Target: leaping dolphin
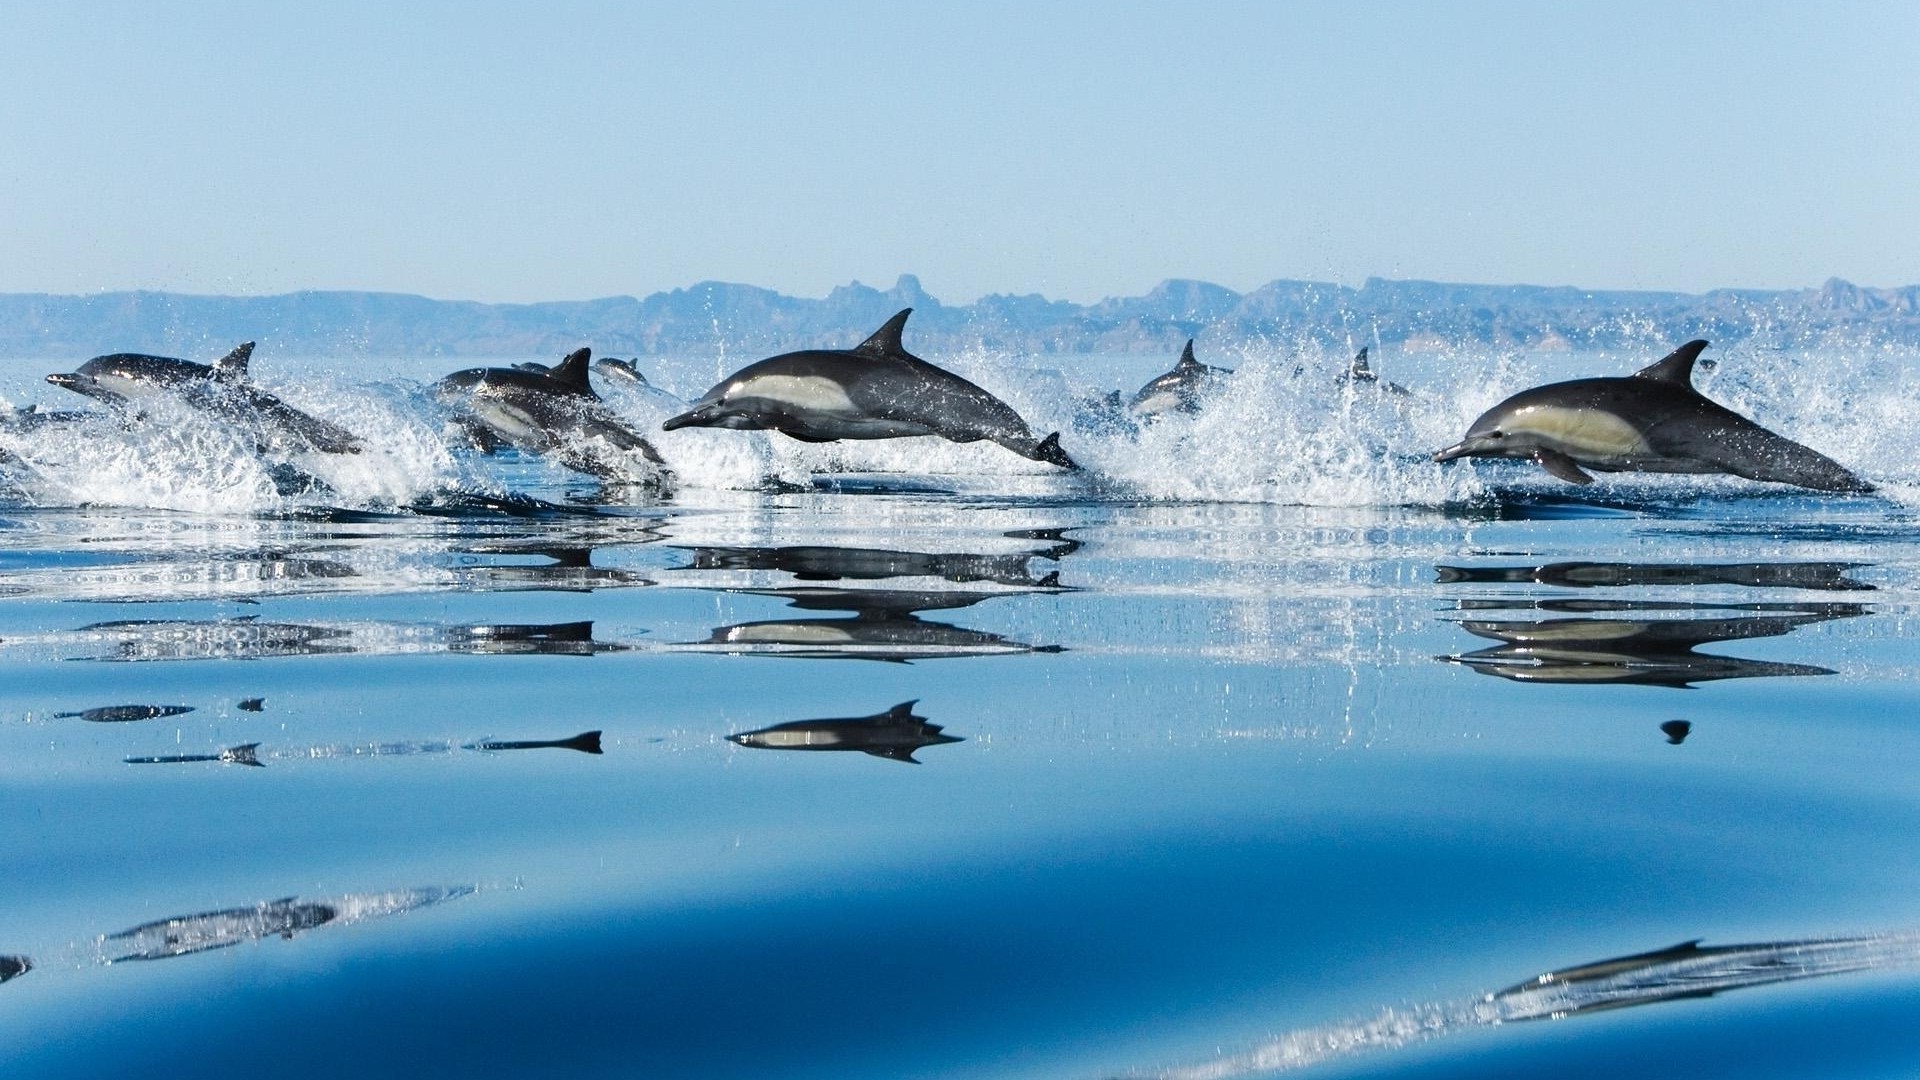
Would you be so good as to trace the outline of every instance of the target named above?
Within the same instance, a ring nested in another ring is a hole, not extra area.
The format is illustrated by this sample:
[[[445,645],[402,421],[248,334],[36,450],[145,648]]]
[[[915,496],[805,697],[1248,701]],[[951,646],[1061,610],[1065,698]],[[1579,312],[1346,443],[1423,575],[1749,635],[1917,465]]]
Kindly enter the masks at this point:
[[[664,485],[669,478],[661,458],[651,444],[605,407],[589,383],[590,349],[581,348],[550,368],[474,368],[452,373],[435,384],[434,392],[441,401],[464,411],[468,432],[486,453],[504,444],[531,453],[552,454],[565,466],[607,480]]]
[[[248,365],[255,343],[247,341],[210,365],[173,358],[131,353],[110,354],[92,358],[72,373],[48,374],[47,382],[118,407],[168,394],[228,420],[257,427],[265,442],[281,442],[288,449],[326,453],[358,453],[364,448],[360,439],[351,432],[292,407],[248,382]]]
[[[1404,387],[1388,381],[1382,381],[1370,366],[1369,357],[1370,346],[1362,346],[1353,358],[1347,371],[1339,375],[1338,382],[1342,385],[1351,385],[1357,388],[1372,388],[1393,396],[1409,396],[1410,392]]]
[[[690,410],[666,420],[662,428],[713,427],[740,430],[776,430],[807,443],[933,435],[958,443],[990,440],[1024,457],[1070,469],[1078,467],[1059,446],[1057,431],[1037,440],[1027,423],[1009,406],[972,382],[909,354],[902,345],[902,332],[912,308],[900,311],[864,342],[850,350],[809,350],[779,355],[748,366],[706,392]]]
[[[1558,479],[1585,485],[1594,479],[1585,471],[1642,471],[1697,474],[1721,473],[1833,492],[1864,493],[1874,489],[1831,458],[1770,431],[1699,394],[1691,385],[1692,367],[1709,342],[1695,339],[1632,376],[1581,379],[1541,386],[1515,394],[1478,417],[1461,441],[1433,455],[1436,462],[1469,456],[1531,458]]]
[[[1205,397],[1230,370],[1199,363],[1195,357],[1193,340],[1189,338],[1174,368],[1148,382],[1131,400],[1129,407],[1135,414],[1152,417],[1174,412],[1193,413],[1199,410]]]

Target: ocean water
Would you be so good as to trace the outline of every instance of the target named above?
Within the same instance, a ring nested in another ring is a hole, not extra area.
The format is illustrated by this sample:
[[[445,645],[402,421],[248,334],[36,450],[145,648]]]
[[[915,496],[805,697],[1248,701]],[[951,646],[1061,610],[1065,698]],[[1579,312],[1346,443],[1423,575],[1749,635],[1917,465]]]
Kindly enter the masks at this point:
[[[1136,387],[1171,357],[929,356],[1003,395],[1088,467],[1071,477],[992,448],[925,439],[818,447],[755,433],[657,430],[659,420],[750,356],[640,360],[662,393],[602,385],[610,404],[655,439],[678,481],[669,495],[605,487],[544,460],[450,450],[426,384],[464,363],[255,355],[258,383],[367,439],[362,455],[297,460],[298,486],[234,430],[188,409],[0,427],[0,1056],[10,1077],[464,1076],[890,1078],[1515,1076],[1892,1077],[1920,1073],[1920,724],[1920,542],[1914,356],[1893,351],[1730,352],[1699,381],[1709,394],[1861,471],[1880,492],[1836,497],[1718,478],[1617,476],[1577,490],[1524,465],[1428,461],[1504,394],[1547,378],[1629,372],[1647,356],[1375,355],[1404,398],[1336,385],[1344,356],[1275,349],[1201,359],[1240,370],[1204,411],[1128,432],[1100,422],[1085,399]],[[14,406],[84,407],[39,379],[73,359],[0,361],[0,396]]]

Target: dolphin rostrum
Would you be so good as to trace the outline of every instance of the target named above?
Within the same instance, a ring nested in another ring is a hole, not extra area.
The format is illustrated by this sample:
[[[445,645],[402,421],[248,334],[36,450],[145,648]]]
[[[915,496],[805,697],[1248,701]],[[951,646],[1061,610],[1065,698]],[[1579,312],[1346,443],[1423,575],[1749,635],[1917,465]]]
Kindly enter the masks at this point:
[[[436,382],[434,392],[441,401],[463,411],[469,433],[482,450],[491,453],[502,444],[536,454],[552,454],[565,466],[608,480],[663,485],[669,479],[661,458],[649,442],[607,409],[589,383],[590,349],[581,348],[550,368],[534,370],[529,367],[463,369]]]
[[[1584,470],[1686,473],[1723,473],[1826,491],[1864,493],[1873,488],[1827,456],[1774,433],[1704,397],[1692,387],[1690,374],[1707,340],[1693,340],[1632,376],[1581,379],[1541,386],[1515,394],[1478,417],[1461,441],[1433,455],[1437,462],[1468,456],[1530,458],[1561,480],[1584,485],[1594,479]]]
[[[1135,414],[1152,417],[1174,412],[1191,413],[1199,411],[1205,397],[1231,370],[1202,364],[1195,358],[1193,340],[1188,339],[1176,367],[1149,381],[1131,400],[1129,407]]]
[[[1057,431],[1039,440],[1013,408],[971,382],[907,353],[901,342],[902,331],[912,308],[901,311],[861,344],[847,350],[809,350],[779,355],[750,365],[709,390],[688,411],[668,419],[663,426],[668,431],[686,427],[713,427],[737,430],[776,430],[807,443],[933,435],[960,443],[990,440],[1024,457],[1070,469],[1078,467],[1059,446]]]
[[[255,343],[247,341],[210,365],[173,358],[131,353],[118,353],[92,358],[72,373],[48,374],[46,381],[119,408],[167,394],[230,421],[255,427],[264,443],[279,443],[284,449],[330,453],[359,453],[364,447],[357,435],[299,410],[248,382],[248,365]]]

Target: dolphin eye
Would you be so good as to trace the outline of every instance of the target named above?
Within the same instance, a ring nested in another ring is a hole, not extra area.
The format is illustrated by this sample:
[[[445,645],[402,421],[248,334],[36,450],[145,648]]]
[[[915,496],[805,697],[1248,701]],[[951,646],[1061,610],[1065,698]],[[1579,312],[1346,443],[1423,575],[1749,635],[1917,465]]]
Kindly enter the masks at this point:
[[[1492,439],[1504,439],[1506,436],[1506,432],[1499,430],[1494,430],[1487,435],[1487,438]]]

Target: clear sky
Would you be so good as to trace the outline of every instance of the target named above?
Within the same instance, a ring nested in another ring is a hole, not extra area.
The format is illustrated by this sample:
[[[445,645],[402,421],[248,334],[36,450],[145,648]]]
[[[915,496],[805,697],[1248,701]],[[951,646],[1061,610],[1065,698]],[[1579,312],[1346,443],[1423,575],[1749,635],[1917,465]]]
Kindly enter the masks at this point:
[[[1081,301],[1143,292],[1165,277],[1197,277],[1245,290],[1279,277],[1357,282],[1369,275],[1616,288],[1802,287],[1834,275],[1877,286],[1920,282],[1920,3],[1867,3],[913,3],[180,3],[0,4],[0,291],[378,289],[496,302],[640,294],[719,278],[815,297],[853,278],[884,286],[907,271],[949,303],[1005,291]]]

